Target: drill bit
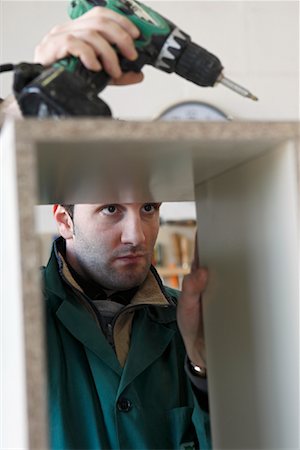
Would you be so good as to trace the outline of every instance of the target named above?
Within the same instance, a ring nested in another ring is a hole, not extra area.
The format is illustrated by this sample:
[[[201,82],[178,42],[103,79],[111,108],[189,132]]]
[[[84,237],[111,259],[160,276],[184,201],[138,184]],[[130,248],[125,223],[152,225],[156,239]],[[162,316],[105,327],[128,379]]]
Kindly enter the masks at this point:
[[[258,101],[258,98],[254,95],[248,90],[229,79],[223,76],[225,75],[221,74],[217,81],[221,83],[225,86],[231,89],[239,94],[243,96],[251,99],[255,101]]]

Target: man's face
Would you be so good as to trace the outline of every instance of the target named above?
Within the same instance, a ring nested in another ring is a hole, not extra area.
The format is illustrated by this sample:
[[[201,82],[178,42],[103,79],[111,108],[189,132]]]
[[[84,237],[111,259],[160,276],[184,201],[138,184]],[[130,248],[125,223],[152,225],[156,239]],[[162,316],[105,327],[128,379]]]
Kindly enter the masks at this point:
[[[116,290],[125,290],[140,285],[145,279],[150,268],[153,251],[159,228],[159,203],[133,203],[125,204],[75,205],[73,223],[73,233],[72,238],[66,240],[67,244],[67,259],[76,270],[87,279],[91,278],[107,289]]]

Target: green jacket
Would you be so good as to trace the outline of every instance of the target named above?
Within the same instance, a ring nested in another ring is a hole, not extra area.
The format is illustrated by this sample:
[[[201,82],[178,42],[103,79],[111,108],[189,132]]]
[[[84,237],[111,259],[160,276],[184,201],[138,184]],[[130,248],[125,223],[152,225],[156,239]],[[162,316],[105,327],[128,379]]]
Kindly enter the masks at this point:
[[[173,302],[163,306],[143,305],[135,309],[132,325],[129,352],[123,368],[119,362],[114,351],[105,338],[101,329],[93,316],[70,287],[60,276],[56,257],[53,251],[48,266],[43,270],[46,307],[47,343],[48,353],[48,385],[50,440],[50,449],[177,449],[210,448],[208,415],[200,407],[197,401],[189,379],[184,370],[185,349],[176,322],[176,309]],[[167,295],[174,294],[174,290],[168,290]]]

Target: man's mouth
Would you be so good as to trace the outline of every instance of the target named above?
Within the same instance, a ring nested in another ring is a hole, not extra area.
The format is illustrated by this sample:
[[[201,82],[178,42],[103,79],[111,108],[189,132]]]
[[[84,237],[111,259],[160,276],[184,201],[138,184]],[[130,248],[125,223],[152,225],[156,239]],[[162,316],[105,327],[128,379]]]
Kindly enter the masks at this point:
[[[144,253],[140,253],[138,254],[129,254],[123,255],[118,257],[117,259],[121,259],[126,258],[124,259],[133,258],[138,258],[145,257],[145,254]]]
[[[116,259],[120,261],[127,262],[137,262],[143,259],[145,259],[146,255],[145,253],[127,253],[129,254],[122,255],[117,257]]]

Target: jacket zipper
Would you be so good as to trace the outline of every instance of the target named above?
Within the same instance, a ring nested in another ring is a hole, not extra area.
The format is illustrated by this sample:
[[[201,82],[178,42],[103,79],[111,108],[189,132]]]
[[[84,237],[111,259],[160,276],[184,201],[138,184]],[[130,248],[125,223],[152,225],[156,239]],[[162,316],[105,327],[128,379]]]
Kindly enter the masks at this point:
[[[158,304],[146,303],[135,305],[129,305],[121,309],[114,317],[111,323],[107,327],[108,333],[105,333],[104,326],[101,319],[101,315],[98,310],[93,304],[89,297],[83,292],[80,291],[71,284],[65,277],[63,273],[60,274],[64,280],[70,287],[76,296],[81,298],[83,300],[83,304],[90,312],[95,319],[98,325],[107,339],[110,345],[115,348],[114,338],[113,333],[115,324],[118,319],[122,313],[135,311],[140,309],[143,307],[154,306],[164,308],[171,306],[171,303],[164,305]]]
[[[109,329],[111,344],[115,349],[114,337],[113,335],[114,329],[116,322],[120,316],[124,313],[135,311],[136,311],[143,308],[143,307],[154,306],[162,308],[165,308],[172,305],[167,305],[148,303],[150,304],[144,303],[143,304],[131,305],[129,305],[123,309],[120,310],[114,317],[112,321],[109,325],[110,325]]]

